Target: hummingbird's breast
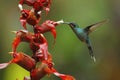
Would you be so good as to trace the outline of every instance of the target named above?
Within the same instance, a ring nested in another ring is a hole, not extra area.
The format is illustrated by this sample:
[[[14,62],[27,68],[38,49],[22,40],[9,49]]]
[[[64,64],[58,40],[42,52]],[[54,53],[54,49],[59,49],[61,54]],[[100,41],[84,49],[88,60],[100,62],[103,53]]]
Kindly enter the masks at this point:
[[[87,34],[85,33],[83,29],[77,29],[75,32],[77,36],[81,41],[85,42],[86,38],[87,38]]]

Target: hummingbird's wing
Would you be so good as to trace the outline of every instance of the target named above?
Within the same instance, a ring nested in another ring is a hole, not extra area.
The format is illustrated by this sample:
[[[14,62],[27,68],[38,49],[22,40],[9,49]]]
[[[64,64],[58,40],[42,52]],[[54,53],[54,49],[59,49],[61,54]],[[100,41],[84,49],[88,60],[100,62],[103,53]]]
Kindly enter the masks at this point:
[[[84,29],[86,33],[87,31],[87,35],[88,34],[96,30],[97,27],[99,27],[105,23],[109,21],[108,20],[109,19],[104,20],[100,22],[93,24],[85,28]]]
[[[87,46],[89,50],[90,57],[94,60],[95,63],[96,61],[95,57],[93,53],[93,49],[89,38],[87,38],[86,41]]]

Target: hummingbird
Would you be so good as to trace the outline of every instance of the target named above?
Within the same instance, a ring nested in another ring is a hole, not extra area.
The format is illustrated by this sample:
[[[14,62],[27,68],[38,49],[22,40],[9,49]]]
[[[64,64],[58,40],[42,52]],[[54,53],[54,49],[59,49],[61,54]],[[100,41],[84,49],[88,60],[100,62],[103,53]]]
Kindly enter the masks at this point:
[[[90,57],[95,61],[93,62],[96,62],[95,55],[94,57],[93,50],[90,39],[89,38],[89,34],[94,31],[97,30],[95,29],[108,21],[109,20],[104,20],[102,21],[101,21],[97,23],[90,25],[84,28],[80,28],[78,24],[71,22],[64,22],[64,23],[69,25],[73,31],[79,39],[81,41],[87,44],[87,46],[89,50]]]

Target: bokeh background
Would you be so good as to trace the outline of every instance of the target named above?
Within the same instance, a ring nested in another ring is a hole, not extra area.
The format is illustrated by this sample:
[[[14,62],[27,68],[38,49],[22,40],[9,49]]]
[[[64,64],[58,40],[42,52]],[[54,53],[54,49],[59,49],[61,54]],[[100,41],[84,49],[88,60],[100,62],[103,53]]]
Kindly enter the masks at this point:
[[[109,19],[109,22],[103,25],[98,29],[90,35],[90,36],[94,50],[94,53],[96,57],[97,61],[95,64],[90,58],[87,47],[84,43],[80,42],[72,31],[67,25],[61,25],[56,28],[57,30],[57,38],[56,43],[53,48],[52,46],[53,42],[53,37],[49,32],[44,34],[48,40],[49,44],[49,50],[50,52],[53,56],[53,60],[55,64],[55,67],[59,72],[72,75],[77,79],[75,80],[120,80],[120,48],[120,0],[53,0],[50,13],[46,16],[43,12],[43,18],[41,22],[48,19],[57,21],[58,20],[64,19],[66,21],[72,21],[77,23],[82,27],[84,27],[89,25],[100,21],[105,19]],[[0,63],[7,62],[12,58],[8,53],[12,50],[11,45],[13,38],[14,40],[15,34],[11,33],[11,31],[22,29],[23,29],[19,21],[20,12],[17,6],[18,2],[18,0],[0,0]],[[0,80],[16,80],[17,77],[18,79],[19,80],[23,80],[24,75],[25,76],[29,76],[29,73],[17,65],[15,64],[11,64],[10,66],[5,69],[1,70],[0,71]],[[18,46],[18,51],[22,51],[28,54],[32,53],[31,52],[29,48],[29,45],[25,43],[21,43],[19,47]],[[55,76],[52,75],[51,78],[46,77],[41,80],[61,80]],[[30,31],[31,30],[32,32],[32,30],[31,26],[27,25]]]

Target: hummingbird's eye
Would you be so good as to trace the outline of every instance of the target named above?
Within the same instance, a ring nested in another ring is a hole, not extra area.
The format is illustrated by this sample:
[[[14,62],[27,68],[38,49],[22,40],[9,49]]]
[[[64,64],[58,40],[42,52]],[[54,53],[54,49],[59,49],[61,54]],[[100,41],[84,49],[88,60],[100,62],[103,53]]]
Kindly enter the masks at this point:
[[[76,25],[77,24],[73,23],[68,24],[73,27],[76,27]]]

